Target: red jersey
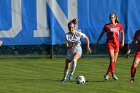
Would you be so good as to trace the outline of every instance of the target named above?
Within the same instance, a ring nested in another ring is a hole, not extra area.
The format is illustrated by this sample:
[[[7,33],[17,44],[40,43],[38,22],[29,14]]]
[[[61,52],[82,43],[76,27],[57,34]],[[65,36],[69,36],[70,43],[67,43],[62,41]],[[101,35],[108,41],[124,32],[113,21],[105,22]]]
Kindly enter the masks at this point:
[[[138,47],[137,52],[140,52],[140,30],[136,31],[136,32],[133,39],[137,41],[138,41]]]
[[[108,24],[105,25],[103,29],[106,33],[107,35],[107,39],[106,43],[112,42],[112,43],[116,45],[117,44],[118,46],[119,42],[119,33],[123,31],[123,28],[121,24],[117,23],[116,25]]]

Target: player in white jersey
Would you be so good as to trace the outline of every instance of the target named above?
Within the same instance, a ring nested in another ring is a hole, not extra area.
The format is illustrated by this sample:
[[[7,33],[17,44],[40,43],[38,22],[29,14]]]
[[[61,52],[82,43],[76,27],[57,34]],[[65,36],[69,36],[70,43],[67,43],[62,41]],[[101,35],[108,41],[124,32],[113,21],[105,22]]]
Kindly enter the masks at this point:
[[[72,20],[72,21],[68,23],[68,27],[69,31],[66,35],[66,41],[65,39],[67,51],[66,60],[66,64],[64,70],[64,75],[61,81],[64,83],[66,80],[68,73],[70,69],[70,64],[71,66],[71,70],[69,78],[71,81],[73,78],[73,74],[75,70],[78,59],[80,59],[82,54],[81,42],[80,39],[83,38],[87,41],[86,42],[88,52],[92,52],[91,51],[89,44],[89,38],[83,33],[75,30],[75,25],[78,21],[78,20],[76,19]]]

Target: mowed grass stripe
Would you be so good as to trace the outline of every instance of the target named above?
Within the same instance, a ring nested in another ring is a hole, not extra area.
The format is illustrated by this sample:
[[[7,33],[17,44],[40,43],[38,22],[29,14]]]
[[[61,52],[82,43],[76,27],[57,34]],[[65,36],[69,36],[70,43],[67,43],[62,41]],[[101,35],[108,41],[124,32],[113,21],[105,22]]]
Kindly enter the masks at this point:
[[[119,58],[117,63],[116,66],[116,73],[119,79],[118,81],[115,81],[110,77],[108,81],[104,82],[103,79],[103,75],[105,74],[109,64],[109,59],[107,58],[83,58],[79,60],[74,76],[74,80],[71,81],[67,80],[66,84],[59,83],[63,75],[63,72],[65,64],[65,59],[29,59],[5,60],[1,60],[0,63],[0,93],[114,93],[139,93],[140,89],[139,88],[140,84],[140,80],[139,79],[140,75],[139,66],[136,75],[136,82],[132,84],[128,82],[130,78],[130,70],[132,63],[133,58],[125,59],[127,58]],[[76,84],[75,79],[78,75],[83,75],[85,76],[87,81],[84,85],[80,85]]]

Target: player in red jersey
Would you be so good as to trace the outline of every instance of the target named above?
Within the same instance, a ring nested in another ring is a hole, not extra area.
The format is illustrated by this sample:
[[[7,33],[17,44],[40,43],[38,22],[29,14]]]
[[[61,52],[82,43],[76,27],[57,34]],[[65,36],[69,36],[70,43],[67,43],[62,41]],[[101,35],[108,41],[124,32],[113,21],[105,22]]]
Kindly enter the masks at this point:
[[[131,67],[131,78],[130,82],[134,82],[135,72],[136,74],[136,69],[140,61],[140,30],[136,31],[136,32],[132,41],[129,49],[127,53],[128,54],[130,54],[132,48],[136,41],[138,41],[138,48],[134,58],[133,63]]]
[[[106,41],[107,48],[109,52],[110,64],[108,68],[107,72],[104,76],[104,79],[107,80],[108,80],[109,76],[110,76],[110,72],[112,73],[112,77],[114,80],[118,80],[118,79],[114,72],[115,72],[115,64],[117,60],[119,51],[119,47],[123,47],[124,45],[124,33],[122,25],[120,24],[117,16],[115,13],[112,13],[109,15],[110,23],[105,25],[102,32],[101,33],[97,41],[95,46],[97,46],[100,40],[106,31],[107,36],[107,40]],[[120,44],[119,37],[119,36],[120,32],[122,36],[122,40]]]

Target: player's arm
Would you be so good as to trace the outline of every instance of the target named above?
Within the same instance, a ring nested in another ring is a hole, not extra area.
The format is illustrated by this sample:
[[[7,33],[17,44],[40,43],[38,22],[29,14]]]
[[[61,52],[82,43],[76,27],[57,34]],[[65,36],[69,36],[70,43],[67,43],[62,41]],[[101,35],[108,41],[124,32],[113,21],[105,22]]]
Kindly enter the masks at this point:
[[[124,31],[121,32],[122,38],[121,47],[125,46],[124,45]]]
[[[69,45],[67,40],[65,40],[65,44],[67,49],[70,49],[74,47],[74,46],[73,42],[71,45]]]
[[[66,48],[69,49],[73,48],[74,47],[74,43],[72,43],[69,45],[67,40],[65,40]]]
[[[0,40],[0,46],[2,46],[3,42],[4,41]]]
[[[80,37],[85,39],[86,43],[87,50],[90,54],[92,50],[91,50],[90,46],[90,42],[88,37],[83,33],[79,32],[79,35]]]
[[[130,54],[132,48],[136,41],[137,40],[133,39],[127,52],[127,54]]]
[[[99,42],[103,36],[105,32],[104,29],[99,36],[99,37],[95,45],[96,48]]]
[[[86,35],[84,36],[86,43],[88,53],[89,52],[91,52],[92,51],[90,47],[90,44],[89,39]]]

